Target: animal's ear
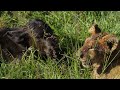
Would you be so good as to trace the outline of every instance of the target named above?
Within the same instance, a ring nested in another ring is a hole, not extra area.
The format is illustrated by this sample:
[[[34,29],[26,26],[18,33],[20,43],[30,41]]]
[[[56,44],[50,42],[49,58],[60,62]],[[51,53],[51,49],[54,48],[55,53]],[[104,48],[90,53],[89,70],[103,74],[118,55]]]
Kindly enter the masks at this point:
[[[101,30],[96,23],[93,23],[89,30],[87,31],[92,35],[102,32],[101,31]]]
[[[109,48],[112,53],[116,48],[117,48],[119,43],[119,39],[117,37],[113,36],[114,37],[110,37],[107,41],[107,45]]]
[[[95,51],[95,49],[89,49],[89,56],[92,58],[94,58],[96,54]]]
[[[106,43],[108,48],[109,48],[110,52],[114,51],[118,46],[119,42],[119,39],[114,35],[109,34],[103,37],[102,38],[100,41],[100,43],[103,43],[101,44]]]

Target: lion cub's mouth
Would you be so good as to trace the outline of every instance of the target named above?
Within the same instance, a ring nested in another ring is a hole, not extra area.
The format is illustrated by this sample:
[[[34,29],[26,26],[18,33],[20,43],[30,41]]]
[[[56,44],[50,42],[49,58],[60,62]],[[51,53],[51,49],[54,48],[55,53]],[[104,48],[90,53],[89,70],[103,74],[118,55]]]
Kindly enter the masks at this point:
[[[85,60],[87,61],[82,61],[82,66],[86,68],[90,68],[91,67],[91,63],[90,60]]]

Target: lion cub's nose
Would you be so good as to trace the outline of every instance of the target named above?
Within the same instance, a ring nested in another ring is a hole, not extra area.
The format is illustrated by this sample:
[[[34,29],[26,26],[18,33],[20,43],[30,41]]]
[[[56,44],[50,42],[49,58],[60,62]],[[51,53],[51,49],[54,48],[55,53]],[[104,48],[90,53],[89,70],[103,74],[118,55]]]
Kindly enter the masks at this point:
[[[81,51],[80,56],[80,58],[83,58],[83,53]]]

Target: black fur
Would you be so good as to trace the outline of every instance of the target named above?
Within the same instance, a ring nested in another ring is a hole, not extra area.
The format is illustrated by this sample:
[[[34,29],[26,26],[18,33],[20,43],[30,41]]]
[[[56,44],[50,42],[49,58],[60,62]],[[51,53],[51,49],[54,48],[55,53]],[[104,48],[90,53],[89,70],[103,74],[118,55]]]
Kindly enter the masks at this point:
[[[60,57],[61,55],[62,57],[61,53],[61,49],[60,51],[58,43],[59,42],[58,38],[54,33],[50,26],[46,23],[43,21],[39,19],[35,19],[30,21],[23,27],[15,28],[1,28],[0,31],[0,43],[2,52],[4,57],[9,57],[8,56],[8,52],[15,58],[19,58],[19,56],[21,60],[22,54],[22,53],[26,51],[27,49],[33,45],[34,48],[39,50],[38,51],[37,53],[43,57],[48,57],[55,58],[55,59]],[[32,44],[34,43],[35,45]],[[8,58],[4,58],[6,59]]]

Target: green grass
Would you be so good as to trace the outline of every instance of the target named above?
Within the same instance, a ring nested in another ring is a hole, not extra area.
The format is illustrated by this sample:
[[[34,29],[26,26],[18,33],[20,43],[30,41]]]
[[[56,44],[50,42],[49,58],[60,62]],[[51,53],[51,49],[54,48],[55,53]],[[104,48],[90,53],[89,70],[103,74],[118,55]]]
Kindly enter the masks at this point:
[[[21,61],[13,61],[9,63],[2,63],[0,69],[0,78],[11,79],[90,79],[91,77],[90,73],[91,71],[90,70],[85,68],[81,68],[80,63],[82,63],[78,60],[77,60],[75,55],[74,52],[80,48],[87,36],[88,37],[89,36],[88,32],[87,32],[93,21],[94,19],[102,29],[104,31],[116,34],[119,38],[120,36],[120,12],[118,11],[54,11],[48,12],[44,11],[17,11],[11,12],[5,11],[1,11],[0,14],[0,27],[4,26],[11,27],[22,26],[26,24],[30,19],[38,18],[43,20],[50,25],[50,27],[54,30],[55,34],[59,36],[60,42],[59,41],[60,47],[63,47],[67,49],[67,51],[65,54],[66,58],[67,56],[67,61],[62,60],[56,61],[49,59],[48,58],[46,62],[42,60],[39,56],[36,61],[34,58],[33,51],[31,53],[25,60],[24,56]]]

